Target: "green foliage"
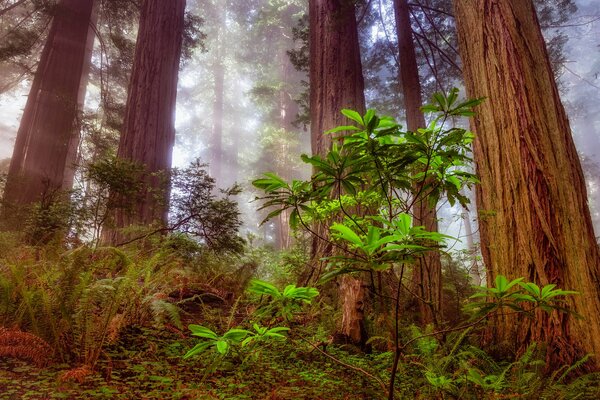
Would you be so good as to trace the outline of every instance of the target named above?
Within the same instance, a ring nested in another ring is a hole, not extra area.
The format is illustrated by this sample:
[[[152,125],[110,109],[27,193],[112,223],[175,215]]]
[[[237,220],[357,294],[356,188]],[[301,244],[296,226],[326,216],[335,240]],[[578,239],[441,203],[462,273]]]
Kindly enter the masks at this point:
[[[302,156],[303,161],[312,166],[314,173],[310,181],[287,181],[273,173],[266,173],[252,184],[264,192],[262,208],[272,209],[265,219],[274,218],[285,210],[290,210],[290,226],[294,228],[301,226],[312,234],[309,223],[314,221],[329,220],[337,215],[342,215],[344,220],[331,225],[333,243],[343,251],[329,259],[332,269],[323,276],[324,282],[338,275],[359,271],[384,271],[399,263],[410,263],[416,254],[438,249],[447,237],[434,232],[427,232],[421,227],[411,227],[412,206],[422,200],[434,205],[443,194],[451,204],[459,202],[466,207],[468,200],[461,192],[462,187],[478,182],[474,175],[463,170],[469,162],[469,147],[474,135],[463,129],[445,126],[447,119],[457,116],[472,116],[472,106],[479,104],[481,100],[458,101],[458,92],[455,88],[447,97],[436,93],[433,104],[426,106],[424,110],[435,114],[428,127],[414,132],[405,132],[389,117],[378,117],[372,109],[363,116],[352,110],[342,110],[343,115],[356,124],[334,128],[325,134],[346,133],[335,137],[336,141],[326,156]],[[371,214],[351,212],[357,209],[375,211]]]
[[[215,195],[215,180],[208,175],[205,164],[196,159],[189,167],[179,170],[174,170],[172,174],[171,213],[170,218],[172,226],[178,231],[197,237],[209,248],[218,252],[242,253],[243,249],[243,241],[237,233],[241,225],[240,215],[237,203],[230,198],[240,193],[240,188],[236,185],[229,189],[221,191],[222,197],[218,199]]]
[[[286,336],[281,333],[290,330],[286,327],[274,327],[272,328],[262,327],[257,324],[253,324],[253,331],[237,328],[230,329],[221,336],[219,336],[211,330],[203,326],[191,324],[189,328],[194,336],[200,337],[207,340],[198,343],[184,355],[184,358],[188,358],[212,348],[221,356],[225,356],[232,350],[239,350],[253,343],[263,340],[283,340]]]
[[[504,275],[497,275],[495,281],[495,286],[491,287],[477,287],[478,292],[471,296],[472,299],[486,298],[485,300],[472,302],[467,305],[467,309],[473,312],[473,318],[478,318],[503,307],[507,307],[517,312],[527,315],[531,315],[531,307],[527,308],[522,305],[527,304],[536,308],[538,307],[544,311],[549,312],[556,310],[573,313],[562,306],[566,296],[575,295],[579,292],[557,289],[555,284],[551,284],[540,287],[532,282],[523,282],[523,278],[519,278],[509,281]]]
[[[267,303],[258,308],[256,312],[257,316],[272,318],[281,317],[287,321],[292,321],[295,314],[299,312],[303,304],[310,304],[313,299],[319,295],[319,291],[315,288],[311,287],[297,287],[293,284],[287,285],[282,292],[271,284],[267,282],[255,279],[250,282],[248,292],[262,296],[268,297]]]
[[[85,230],[91,234],[93,242],[100,238],[100,231],[102,227],[111,223],[108,219],[111,213],[117,210],[122,210],[128,213],[132,212],[144,187],[142,179],[144,167],[134,162],[113,156],[91,162],[84,168],[84,175],[88,183],[88,187],[79,202],[87,211],[87,215],[83,218]]]

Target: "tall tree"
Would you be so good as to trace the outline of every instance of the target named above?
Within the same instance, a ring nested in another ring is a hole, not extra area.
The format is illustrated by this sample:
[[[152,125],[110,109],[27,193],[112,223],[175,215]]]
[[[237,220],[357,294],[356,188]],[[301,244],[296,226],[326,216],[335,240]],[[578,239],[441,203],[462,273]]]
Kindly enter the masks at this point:
[[[171,165],[172,152],[175,136],[174,122],[178,75],[181,52],[184,23],[185,0],[145,0],[142,6],[138,36],[125,114],[124,125],[118,148],[118,157],[129,160],[144,166],[144,190],[135,201],[134,210],[116,209],[113,216],[113,229],[106,229],[103,235],[105,241],[115,243],[121,239],[118,229],[133,225],[166,224],[169,192],[167,175]]]
[[[477,170],[481,183],[478,189],[477,203],[479,208],[482,251],[491,282],[499,273],[513,278],[520,277],[545,285],[553,284],[580,292],[569,300],[569,307],[585,318],[580,320],[568,314],[555,312],[551,314],[537,312],[534,322],[520,315],[507,315],[498,319],[493,339],[519,352],[532,341],[546,343],[548,361],[555,366],[570,362],[587,353],[600,354],[600,255],[593,231],[587,203],[586,188],[578,156],[572,140],[569,123],[559,97],[551,66],[532,0],[455,0],[455,10],[465,77],[469,96],[487,98],[472,121],[477,135],[474,148]]]
[[[9,170],[4,197],[5,216],[10,215],[12,206],[22,206],[38,201],[45,195],[60,189],[70,189],[73,182],[73,170],[72,165],[75,161],[78,139],[77,113],[83,102],[87,81],[91,52],[89,36],[93,35],[91,25],[94,6],[94,0],[62,0],[55,8],[52,23],[31,88],[18,132]],[[17,225],[23,219],[15,219]]]
[[[217,25],[214,33],[215,37],[215,47],[212,71],[214,89],[212,111],[212,123],[210,139],[210,158],[209,165],[211,176],[219,182],[222,182],[222,168],[224,163],[223,132],[224,106],[225,84],[226,67],[225,66],[225,53],[227,50],[227,27],[226,23],[227,9],[226,1],[223,5],[217,5],[216,9],[217,15]]]
[[[394,0],[394,7],[399,53],[399,72],[405,106],[407,126],[408,130],[415,132],[420,128],[426,128],[424,116],[421,110],[422,103],[421,88],[410,15],[410,8],[407,0]],[[431,252],[419,258],[413,270],[413,285],[418,299],[420,321],[424,324],[434,323],[439,324],[440,319],[442,288],[442,266],[439,252]],[[434,232],[438,231],[436,204],[431,205],[429,199],[424,197],[416,199],[413,211],[416,226],[424,226],[426,230]],[[422,183],[414,188],[416,197],[422,192],[422,187],[426,182]]]
[[[322,133],[339,125],[347,125],[349,121],[339,112],[345,108],[353,109],[361,113],[365,111],[364,88],[354,2],[353,0],[309,0],[310,93],[311,146],[313,155],[324,155],[330,150],[332,143],[331,136]],[[340,295],[342,299],[343,315],[340,333],[344,339],[357,344],[364,344],[366,340],[364,321],[365,288],[361,279],[347,275],[343,277],[340,286]],[[318,260],[322,257],[331,254],[332,249],[322,240],[316,239],[312,251],[313,260]],[[326,226],[317,227],[321,236],[327,237]]]

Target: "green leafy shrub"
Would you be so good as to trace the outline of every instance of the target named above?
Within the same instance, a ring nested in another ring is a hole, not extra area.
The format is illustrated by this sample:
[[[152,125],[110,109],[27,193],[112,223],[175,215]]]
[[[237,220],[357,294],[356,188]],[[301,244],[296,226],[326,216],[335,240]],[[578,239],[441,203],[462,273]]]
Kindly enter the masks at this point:
[[[280,317],[287,321],[292,321],[295,314],[301,311],[302,305],[311,303],[313,299],[319,295],[319,291],[315,288],[311,287],[297,287],[293,284],[288,285],[281,291],[271,284],[267,282],[255,279],[250,282],[247,292],[267,297],[267,303],[259,307],[256,312],[258,316],[270,318]]]
[[[232,350],[238,351],[242,348],[262,340],[272,340],[270,339],[280,340],[285,339],[285,335],[281,333],[290,330],[286,327],[274,327],[272,328],[262,327],[257,324],[253,324],[254,332],[249,330],[237,328],[230,329],[221,336],[219,336],[211,330],[202,326],[193,324],[188,327],[192,331],[192,335],[206,339],[196,345],[184,355],[184,358],[188,358],[212,348],[221,356],[225,356]]]
[[[226,190],[221,190],[222,198],[215,196],[216,187],[214,178],[210,177],[206,170],[206,164],[202,164],[199,160],[195,160],[190,166],[184,169],[175,169],[172,173],[172,181],[170,221],[174,230],[188,234],[197,238],[209,248],[218,252],[242,253],[244,241],[239,237],[238,232],[241,225],[240,215],[237,203],[230,198],[237,195],[242,191],[237,184]]]

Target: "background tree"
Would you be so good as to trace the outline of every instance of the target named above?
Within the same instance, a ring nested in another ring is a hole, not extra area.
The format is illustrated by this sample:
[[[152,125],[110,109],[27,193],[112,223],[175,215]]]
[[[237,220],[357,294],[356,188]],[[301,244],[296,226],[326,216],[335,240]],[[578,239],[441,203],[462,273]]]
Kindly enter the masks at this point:
[[[536,314],[537,322],[532,324],[522,316],[508,315],[499,319],[493,327],[493,340],[520,352],[533,340],[547,345],[550,365],[557,366],[572,362],[586,353],[600,354],[600,257],[588,209],[585,183],[565,112],[560,100],[549,59],[532,2],[519,0],[506,0],[495,2],[480,0],[460,0],[455,2],[456,15],[465,79],[470,98],[487,97],[472,121],[477,135],[474,148],[478,175],[481,181],[477,197],[480,219],[482,250],[488,273],[488,283],[500,274],[512,277],[524,277],[541,285],[552,284],[576,290],[580,293],[571,300],[571,308],[586,319],[579,320],[567,314]]]
[[[107,229],[104,234],[105,241],[116,243],[121,239],[118,229],[133,225],[150,225],[154,223],[165,225],[167,221],[168,187],[168,171],[171,166],[172,149],[175,138],[174,115],[184,22],[185,0],[167,2],[156,0],[146,0],[143,5],[127,104],[124,127],[119,144],[118,157],[136,162],[145,168],[144,178],[145,190],[134,200],[136,204],[132,213],[121,209],[115,210],[112,222],[114,229]]]
[[[398,41],[399,55],[400,79],[406,112],[407,129],[413,132],[426,127],[424,116],[421,110],[422,102],[420,82],[412,29],[409,4],[406,0],[394,0],[394,8]],[[419,259],[413,270],[413,283],[419,307],[419,318],[423,324],[435,323],[437,326],[441,321],[442,269],[441,260],[439,252],[430,252],[418,258]],[[436,207],[437,201],[430,202],[427,197],[414,203],[414,225],[419,226],[424,226],[427,231],[437,232],[438,228]],[[416,197],[422,191],[426,181],[415,187]]]
[[[79,137],[77,115],[83,103],[88,68],[91,56],[91,43],[88,39],[92,33],[91,24],[94,5],[94,0],[62,0],[55,8],[52,23],[28,98],[17,136],[9,171],[4,196],[5,217],[11,213],[11,206],[22,206],[41,200],[42,196],[63,189],[70,189],[73,181],[73,171]],[[18,228],[20,219],[15,219]]]
[[[345,125],[349,122],[339,111],[343,109],[353,109],[362,114],[365,110],[364,87],[354,2],[349,0],[311,0],[309,4],[310,82],[310,103],[311,143],[313,155],[325,155],[332,146],[332,137],[323,133],[340,125]],[[367,339],[364,324],[365,288],[361,279],[348,275],[341,278],[340,291],[343,313],[340,335],[343,339],[356,344],[364,345]],[[330,255],[332,250],[329,243],[321,239],[317,239],[313,242],[312,257],[315,263],[324,256]],[[316,228],[320,236],[327,237],[328,233],[323,225]]]

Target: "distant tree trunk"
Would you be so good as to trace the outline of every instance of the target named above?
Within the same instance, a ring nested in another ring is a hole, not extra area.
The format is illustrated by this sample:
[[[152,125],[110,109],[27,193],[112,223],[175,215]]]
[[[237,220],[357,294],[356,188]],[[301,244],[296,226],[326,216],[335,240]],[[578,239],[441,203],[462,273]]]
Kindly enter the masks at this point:
[[[309,36],[310,50],[310,95],[311,141],[313,154],[325,155],[331,148],[331,136],[322,133],[339,125],[346,125],[350,122],[340,113],[341,109],[348,108],[353,109],[362,114],[365,110],[364,88],[354,2],[350,0],[309,0],[310,32]],[[347,275],[342,278],[340,288],[343,311],[343,319],[339,336],[347,341],[363,346],[367,339],[364,324],[364,312],[365,292],[362,281],[356,277]],[[315,238],[313,242],[312,253],[313,264],[318,264],[320,258],[331,254],[332,250],[324,241]],[[314,228],[324,237],[328,236],[328,227],[323,224]]]
[[[474,239],[474,235],[472,227],[470,213],[468,209],[464,208],[461,215],[464,224],[465,230],[466,246],[468,253],[469,257],[471,258],[469,270],[468,270],[472,285],[481,286],[482,282],[483,282],[479,265],[477,258],[477,249],[475,245]]]
[[[521,351],[533,341],[547,345],[549,366],[555,366],[571,363],[586,353],[600,354],[600,259],[587,204],[586,188],[580,163],[571,135],[569,124],[557,90],[545,45],[531,0],[456,0],[455,10],[465,77],[469,96],[473,98],[486,97],[472,121],[477,135],[474,148],[478,176],[481,181],[477,195],[483,256],[488,272],[488,285],[499,273],[511,278],[522,277],[542,285],[553,283],[564,289],[576,290],[580,294],[569,299],[569,307],[586,319],[579,320],[565,313],[537,313],[534,320],[515,315],[498,318],[491,338],[496,342],[509,346],[511,351]],[[599,357],[594,360],[600,367]]]
[[[409,6],[407,0],[394,0],[394,7],[399,50],[399,62],[400,78],[405,103],[407,126],[408,130],[415,132],[420,128],[426,128],[424,116],[421,110],[422,102],[421,87],[416,58],[413,34],[411,26]],[[419,317],[422,324],[441,323],[442,270],[440,254],[435,251],[426,254],[418,259],[417,263],[413,269],[412,282],[415,293],[418,297],[419,311]],[[436,206],[430,206],[427,197],[417,201],[413,210],[415,226],[424,226],[427,231],[438,231]],[[415,187],[415,194],[420,191],[420,187]]]
[[[294,68],[287,54],[287,48],[282,48],[279,53],[279,78],[281,83],[281,87],[279,91],[279,128],[288,132],[294,129],[294,121],[299,109],[297,104],[289,93],[290,79],[291,72]],[[277,248],[281,250],[289,249],[292,244],[292,237],[289,225],[290,210],[285,210],[275,219],[276,227],[276,242]],[[286,180],[294,179],[290,164],[286,162],[285,156],[289,151],[286,141],[282,141],[282,148],[280,149],[281,159],[278,163],[278,172],[280,176]]]
[[[86,49],[94,4],[94,0],[62,0],[56,7],[50,30],[32,85],[18,132],[9,170],[4,198],[5,217],[15,216],[12,206],[18,207],[38,201],[46,194],[58,190],[71,188],[73,181],[72,164],[75,160],[74,154],[78,144],[77,115],[86,89],[81,86],[87,82],[87,73],[91,55]],[[21,226],[22,217],[13,218],[17,228]]]
[[[84,105],[91,66],[91,62],[95,39],[95,29],[98,18],[98,14],[99,2],[94,2],[92,13],[88,30],[84,59],[84,64],[82,70],[82,76],[77,97],[77,110],[82,112]],[[79,156],[79,149],[81,129],[80,119],[77,117],[75,128],[69,146],[69,150],[65,166],[64,187],[69,188],[73,185],[75,173],[80,161]]]
[[[216,180],[218,184],[223,184],[223,165],[227,162],[224,152],[223,135],[224,102],[225,80],[225,69],[224,60],[227,47],[226,38],[226,12],[225,4],[218,12],[218,20],[215,35],[215,50],[212,69],[213,75],[213,86],[212,121],[210,143],[209,170],[211,176]]]
[[[147,225],[155,223],[166,225],[167,219],[169,190],[168,183],[168,172],[171,166],[172,152],[175,136],[174,123],[178,73],[180,60],[185,7],[185,0],[145,0],[141,9],[140,25],[124,120],[124,126],[119,145],[118,158],[131,160],[145,167],[145,173],[143,178],[145,189],[135,201],[133,212],[122,209],[115,210],[113,218],[114,229],[105,229],[103,236],[104,242],[117,243],[123,238],[118,229],[134,225]]]

